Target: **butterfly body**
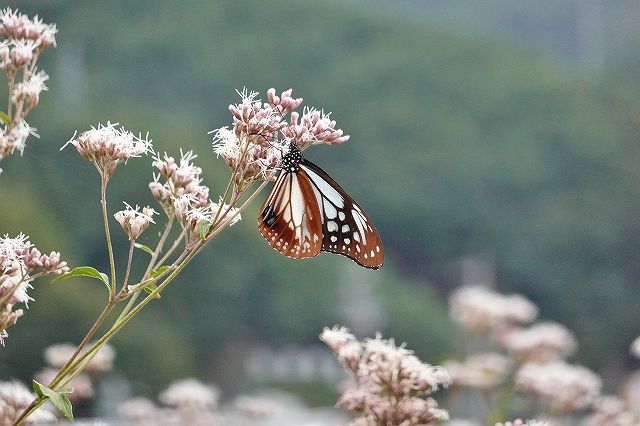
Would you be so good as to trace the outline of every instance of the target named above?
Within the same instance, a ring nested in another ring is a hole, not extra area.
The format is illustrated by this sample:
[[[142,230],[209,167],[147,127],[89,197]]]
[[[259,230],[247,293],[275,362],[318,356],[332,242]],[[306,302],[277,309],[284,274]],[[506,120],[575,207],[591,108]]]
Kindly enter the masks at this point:
[[[361,266],[372,269],[378,269],[382,266],[384,255],[381,239],[373,223],[364,211],[332,178],[318,166],[303,158],[302,152],[295,144],[291,144],[287,153],[283,157],[280,164],[281,171],[261,210],[258,221],[259,230],[272,247],[286,256],[298,259],[316,256],[322,251],[343,255],[353,260]]]

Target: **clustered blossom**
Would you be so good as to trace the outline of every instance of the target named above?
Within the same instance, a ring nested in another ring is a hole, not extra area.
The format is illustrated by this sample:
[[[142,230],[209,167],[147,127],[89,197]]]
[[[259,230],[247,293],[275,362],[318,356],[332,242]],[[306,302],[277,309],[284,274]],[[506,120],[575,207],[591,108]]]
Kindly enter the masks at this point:
[[[0,426],[10,426],[16,421],[22,412],[34,399],[35,395],[26,388],[22,383],[15,381],[9,382],[0,382]],[[29,416],[25,421],[26,424],[39,424],[53,422],[57,421],[55,415],[47,410],[47,407],[41,407]]]
[[[193,378],[189,378],[172,383],[168,388],[159,395],[159,400],[163,403],[173,408],[176,411],[170,412],[166,412],[172,419],[178,420],[169,424],[189,424],[200,425],[217,424],[216,418],[214,412],[218,405],[219,395],[219,389],[212,385],[207,385]]]
[[[43,50],[51,46],[56,44],[55,36],[57,29],[55,24],[45,24],[37,15],[32,19],[16,10],[5,8],[0,13],[0,36],[7,39],[20,40],[31,40],[36,44],[39,50]]]
[[[528,363],[522,366],[517,373],[515,379],[515,388],[522,392],[532,394],[547,404],[553,411],[564,414],[586,407],[593,402],[595,398],[599,396],[602,383],[601,379],[589,369],[581,366],[567,364],[564,360],[544,364]]]
[[[303,102],[303,98],[292,98],[292,89],[283,92],[278,97],[274,88],[267,90],[267,103],[257,100],[258,93],[245,90],[239,93],[242,102],[228,106],[233,118],[233,127],[223,127],[214,131],[213,148],[215,154],[222,157],[233,172],[234,182],[242,188],[258,179],[272,179],[282,157],[287,151],[290,144],[295,144],[303,150],[312,145],[319,144],[342,144],[350,138],[341,130],[336,128],[336,122],[330,119],[330,115],[312,108],[304,108],[302,116],[295,111]],[[286,121],[286,114],[290,114],[290,121]]]
[[[199,202],[190,194],[186,194],[174,200],[175,215],[182,227],[188,233],[187,242],[195,238],[199,238],[199,227],[204,223],[211,225],[214,223],[218,224],[228,220],[229,227],[242,219],[238,209],[222,202],[217,203],[210,201],[204,206],[200,206]]]
[[[505,349],[512,354],[521,362],[547,362],[567,356],[574,352],[577,346],[576,340],[571,332],[563,325],[551,322],[543,322],[534,325],[526,329],[520,328],[513,328],[506,331],[498,337],[498,341],[502,344]]]
[[[584,426],[600,426],[604,425],[627,426],[635,426],[639,424],[640,420],[633,413],[629,411],[624,402],[620,398],[613,396],[601,396],[594,401],[592,405],[593,412],[585,419]]]
[[[174,158],[165,153],[163,157],[159,155],[154,156],[153,166],[160,172],[154,175],[154,179],[149,185],[152,194],[155,199],[168,214],[172,212],[174,200],[184,196],[188,196],[193,199],[193,204],[197,207],[205,207],[209,202],[209,188],[202,184],[202,169],[194,164],[193,160],[198,157],[191,151],[184,152],[181,150],[181,156],[177,164]]]
[[[155,223],[153,219],[153,215],[158,213],[154,209],[147,206],[140,211],[139,205],[134,208],[125,202],[126,209],[118,212],[114,214],[115,219],[121,226],[124,232],[128,235],[130,240],[133,241],[137,240],[140,235],[144,232],[151,223]]]
[[[0,344],[4,345],[4,339],[8,336],[7,329],[15,324],[24,313],[23,309],[15,308],[19,303],[28,306],[29,301],[33,300],[27,293],[34,278],[44,275],[60,275],[69,271],[67,263],[61,260],[59,252],[52,252],[47,255],[40,252],[36,247],[31,244],[26,235],[20,234],[13,239],[7,235],[0,237]]]
[[[393,341],[382,339],[380,335],[375,338],[359,342],[345,327],[334,327],[333,329],[325,328],[320,337],[329,347],[340,362],[355,380],[354,387],[344,391],[337,404],[359,415],[349,425],[401,424],[406,425],[424,425],[448,419],[448,411],[439,408],[434,399],[422,397],[450,384],[451,380],[446,370],[441,367],[435,367],[421,362],[413,353],[402,346],[397,347]]]
[[[480,353],[469,356],[463,363],[455,361],[446,361],[443,366],[450,374],[452,381],[452,386],[485,390],[493,388],[502,384],[506,381],[513,367],[513,361],[509,358],[503,355],[496,353]]]
[[[0,159],[17,151],[22,153],[25,147],[28,136],[33,135],[37,137],[36,129],[28,125],[25,118],[28,114],[39,102],[40,93],[47,89],[45,83],[49,77],[45,72],[36,70],[36,63],[42,51],[55,44],[55,35],[57,31],[55,24],[45,24],[36,16],[32,19],[16,10],[6,8],[0,11],[0,37],[4,38],[0,43],[0,67],[4,70],[9,83],[7,121],[3,120],[0,126]]]
[[[481,287],[465,287],[455,291],[450,299],[450,312],[453,319],[464,329],[474,332],[484,332],[500,330],[518,324],[529,323],[537,317],[537,308],[528,300],[522,296],[518,295],[505,296]]]
[[[113,174],[117,166],[122,163],[126,163],[131,157],[139,157],[153,152],[152,141],[148,139],[148,135],[144,138],[137,136],[121,127],[117,129],[118,123],[113,123],[107,122],[106,125],[99,124],[89,130],[82,133],[76,137],[76,133],[63,147],[72,144],[77,150],[81,156],[94,164],[100,173],[104,180],[108,180]]]
[[[160,401],[167,405],[187,410],[207,410],[216,408],[218,403],[219,395],[219,390],[213,386],[204,384],[193,378],[189,378],[171,384],[166,390],[161,393],[159,397]]]

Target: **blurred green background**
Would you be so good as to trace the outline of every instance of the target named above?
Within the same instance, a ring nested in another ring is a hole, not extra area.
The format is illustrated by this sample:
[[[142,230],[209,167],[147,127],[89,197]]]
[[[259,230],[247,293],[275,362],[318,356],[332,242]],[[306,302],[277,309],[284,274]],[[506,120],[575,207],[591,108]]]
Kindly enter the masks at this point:
[[[9,5],[59,25],[58,48],[46,51],[39,65],[50,74],[49,89],[28,119],[42,137],[30,140],[23,158],[15,155],[3,160],[0,181],[0,234],[25,232],[42,251],[60,250],[71,266],[89,265],[108,270],[100,210],[97,172],[72,149],[58,150],[77,131],[110,119],[137,133],[149,131],[156,148],[178,157],[180,148],[195,150],[214,199],[224,190],[229,170],[212,155],[208,131],[231,123],[228,104],[239,101],[234,89],[288,89],[311,105],[329,110],[351,139],[345,146],[313,148],[308,154],[364,205],[383,236],[387,261],[380,273],[358,268],[342,257],[324,255],[309,261],[291,261],[272,250],[255,229],[257,205],[195,260],[180,279],[112,341],[117,351],[117,370],[132,381],[135,392],[154,393],[172,380],[190,375],[221,383],[231,392],[251,387],[240,360],[255,349],[314,345],[323,327],[343,323],[364,338],[379,330],[416,350],[422,358],[434,364],[455,352],[456,332],[446,313],[446,296],[455,286],[480,280],[503,292],[521,292],[540,306],[542,318],[563,322],[576,333],[581,346],[576,360],[603,374],[612,387],[631,363],[627,346],[640,331],[637,320],[640,309],[640,168],[639,5],[632,1],[380,1],[109,1],[9,1]],[[55,342],[78,342],[105,301],[104,288],[93,282],[78,279],[54,283],[35,282],[34,299],[0,351],[0,379],[15,377],[27,380],[43,366],[42,349]],[[146,185],[153,177],[150,157],[121,166],[110,184],[109,203],[113,213],[123,204],[154,204]],[[116,230],[117,258],[124,263],[128,243]],[[144,243],[153,244],[155,235],[148,231]]]

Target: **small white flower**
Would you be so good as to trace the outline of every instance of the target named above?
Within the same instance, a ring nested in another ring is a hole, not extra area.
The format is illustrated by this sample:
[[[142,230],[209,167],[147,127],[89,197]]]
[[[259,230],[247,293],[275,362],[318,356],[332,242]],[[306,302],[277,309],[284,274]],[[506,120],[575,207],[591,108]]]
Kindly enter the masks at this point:
[[[189,378],[172,383],[165,391],[159,395],[159,400],[164,404],[182,409],[191,410],[202,410],[204,411],[214,409],[217,405],[219,397],[219,390],[214,386],[205,384],[193,378]]]
[[[130,158],[153,153],[152,141],[148,137],[136,136],[123,128],[115,128],[119,124],[107,122],[106,125],[98,124],[98,126],[82,133],[76,138],[76,134],[60,149],[64,149],[69,144],[74,145],[80,154],[86,159],[92,162],[104,176],[109,177],[113,174],[117,165],[121,163],[126,163]]]
[[[337,325],[332,328],[325,327],[320,335],[320,340],[326,343],[329,347],[335,354],[339,353],[341,348],[347,343],[357,341],[354,335],[350,333],[348,328],[342,326],[338,327]]]
[[[225,126],[210,132],[214,134],[212,145],[214,153],[219,157],[223,157],[228,163],[238,159],[240,155],[240,141],[234,131]]]
[[[134,208],[125,202],[126,209],[118,212],[113,215],[132,241],[137,239],[151,223],[155,223],[152,216],[158,213],[153,209],[147,206],[140,211],[140,207],[138,205]]]
[[[18,269],[26,271],[26,266],[23,259],[25,254],[32,245],[29,241],[29,237],[22,233],[20,233],[16,238],[10,238],[7,233],[2,237],[0,237],[0,271],[6,271],[10,269]]]
[[[35,73],[29,73],[26,80],[17,84],[14,89],[12,101],[15,104],[24,100],[32,107],[38,104],[40,94],[44,89],[44,91],[48,90],[45,83],[50,77],[43,71]]]
[[[523,365],[517,373],[515,379],[515,385],[518,390],[538,396],[554,410],[564,414],[586,407],[599,395],[602,384],[602,380],[592,371],[584,367],[576,365],[571,365],[561,361],[542,364],[528,363]]]

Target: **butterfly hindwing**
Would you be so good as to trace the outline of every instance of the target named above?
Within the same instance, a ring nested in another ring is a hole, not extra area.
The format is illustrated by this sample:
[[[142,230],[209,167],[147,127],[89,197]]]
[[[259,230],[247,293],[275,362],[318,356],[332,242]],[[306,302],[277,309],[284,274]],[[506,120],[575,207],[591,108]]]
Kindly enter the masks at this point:
[[[305,173],[298,170],[297,172],[285,171],[281,172],[263,206],[259,215],[258,226],[261,233],[271,246],[286,256],[296,258],[306,258],[315,256],[321,252],[323,233],[320,209],[315,196],[313,186]]]
[[[320,210],[322,222],[322,251],[339,254],[350,258],[363,267],[374,269],[378,269],[383,265],[384,253],[380,236],[372,221],[365,212],[329,175],[316,165],[306,160],[302,160],[299,167],[308,176],[313,187],[316,203]]]

